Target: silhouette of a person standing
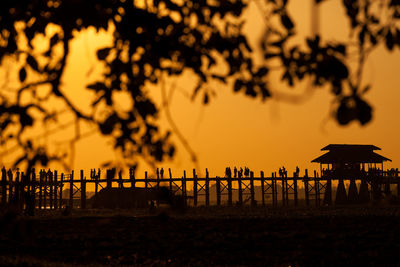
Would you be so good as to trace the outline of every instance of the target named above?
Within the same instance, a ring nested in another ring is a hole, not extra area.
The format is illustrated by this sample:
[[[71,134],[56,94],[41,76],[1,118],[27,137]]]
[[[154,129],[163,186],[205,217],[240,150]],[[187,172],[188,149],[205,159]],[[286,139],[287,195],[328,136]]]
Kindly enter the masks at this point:
[[[245,171],[244,174],[247,178],[248,177],[250,172],[248,167],[245,167]]]

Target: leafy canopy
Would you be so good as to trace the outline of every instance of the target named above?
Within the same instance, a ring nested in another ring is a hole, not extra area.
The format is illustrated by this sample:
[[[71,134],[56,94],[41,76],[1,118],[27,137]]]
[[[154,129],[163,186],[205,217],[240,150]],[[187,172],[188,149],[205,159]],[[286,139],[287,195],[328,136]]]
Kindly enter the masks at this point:
[[[314,87],[327,86],[336,97],[334,117],[343,125],[355,120],[364,125],[372,119],[372,109],[362,96],[371,87],[362,85],[362,67],[368,54],[382,42],[389,51],[400,45],[400,31],[396,25],[400,15],[400,1],[343,0],[342,4],[345,8],[353,36],[357,36],[356,43],[325,42],[318,34],[305,40],[306,46],[293,46],[288,43],[295,35],[295,24],[288,11],[288,0],[253,0],[261,7],[265,7],[265,33],[261,43],[264,58],[262,64],[255,64],[255,54],[243,29],[243,13],[251,0],[145,0],[141,1],[115,0],[17,0],[0,2],[0,64],[4,66],[5,58],[14,58],[19,68],[20,87],[11,95],[0,90],[0,131],[2,145],[16,143],[24,152],[14,165],[26,164],[28,169],[38,163],[46,166],[51,160],[63,161],[66,155],[51,154],[31,136],[25,132],[38,121],[57,120],[59,114],[43,103],[52,96],[63,102],[68,112],[73,114],[77,122],[84,121],[97,125],[99,132],[104,135],[113,137],[115,149],[121,151],[128,164],[135,166],[138,157],[144,157],[151,162],[160,161],[175,154],[174,146],[169,140],[170,132],[162,133],[157,122],[158,110],[153,100],[144,89],[146,83],[159,84],[164,77],[178,76],[189,69],[197,78],[192,97],[201,96],[205,105],[210,101],[209,91],[204,89],[206,84],[214,80],[233,86],[233,91],[249,97],[265,100],[271,97],[268,82],[270,75],[269,62],[279,62],[282,82],[294,87],[301,80],[310,79]],[[92,104],[92,112],[83,111],[73,103],[62,89],[61,79],[66,69],[73,33],[92,28],[108,30],[111,25],[113,30],[113,44],[97,51],[98,60],[105,64],[106,71],[98,81],[87,85],[87,90],[94,91],[97,97]],[[116,108],[113,96],[119,92],[128,93],[133,103],[130,110],[122,112]],[[39,53],[32,42],[40,34],[47,39],[48,49]],[[351,66],[347,63],[349,46],[355,47],[357,52],[357,66]],[[39,86],[50,86],[51,90],[45,97],[34,94]],[[224,73],[215,71],[220,63],[228,67]],[[106,110],[106,116],[97,116],[96,109]],[[49,26],[58,29],[49,35]],[[30,96],[28,103],[22,100],[26,94]],[[316,0],[316,6],[326,1]],[[26,45],[22,44],[25,37]]]

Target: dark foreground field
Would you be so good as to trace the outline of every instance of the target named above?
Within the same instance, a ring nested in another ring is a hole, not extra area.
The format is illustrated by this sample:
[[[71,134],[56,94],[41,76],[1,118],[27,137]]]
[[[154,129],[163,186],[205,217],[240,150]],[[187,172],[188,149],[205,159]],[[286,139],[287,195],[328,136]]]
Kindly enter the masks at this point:
[[[69,216],[61,216],[58,212],[38,214],[32,218],[7,216],[2,218],[0,227],[0,265],[56,266],[71,265],[108,265],[197,265],[201,266],[214,265],[315,266],[332,265],[400,265],[400,207],[353,207],[347,208],[296,209],[234,208],[202,208],[190,209],[184,214],[165,211],[156,211],[150,215],[147,211],[137,212],[102,212],[93,210],[76,212]]]

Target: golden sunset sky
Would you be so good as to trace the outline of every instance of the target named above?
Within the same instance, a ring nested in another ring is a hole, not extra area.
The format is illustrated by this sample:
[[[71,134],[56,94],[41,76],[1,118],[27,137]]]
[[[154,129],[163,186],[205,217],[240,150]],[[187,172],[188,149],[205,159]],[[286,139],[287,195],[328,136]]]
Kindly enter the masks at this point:
[[[369,57],[364,72],[364,84],[372,84],[372,88],[365,97],[374,108],[373,121],[362,127],[356,121],[347,126],[339,126],[331,114],[333,97],[327,88],[317,88],[298,103],[292,103],[278,97],[273,97],[264,102],[233,93],[232,87],[217,83],[208,85],[217,93],[207,106],[202,105],[200,97],[193,102],[190,97],[195,85],[189,72],[182,77],[168,79],[166,85],[167,93],[175,85],[170,104],[171,114],[176,124],[198,157],[198,166],[194,165],[182,144],[174,134],[173,139],[177,147],[178,151],[173,161],[161,163],[158,167],[171,168],[174,176],[181,176],[183,170],[191,171],[196,166],[202,174],[207,167],[212,176],[224,174],[225,167],[229,166],[248,167],[257,174],[263,169],[267,175],[284,165],[290,174],[299,165],[302,176],[305,168],[319,170],[319,165],[309,162],[321,154],[320,148],[332,143],[373,144],[383,149],[379,153],[393,160],[393,163],[386,163],[385,167],[400,167],[400,112],[398,83],[400,79],[397,69],[400,65],[400,54],[397,48],[391,53],[379,46]],[[83,109],[91,103],[94,96],[84,90],[87,84],[96,80],[102,69],[96,58],[96,50],[109,44],[111,39],[110,33],[102,32],[96,33],[93,28],[78,34],[73,42],[67,68],[63,80],[62,90],[68,94],[75,104]],[[96,134],[91,134],[77,142],[73,169],[86,169],[88,177],[90,168],[97,168],[102,162],[119,157],[112,150],[111,140]],[[349,25],[340,1],[328,1],[321,5],[319,26],[323,41],[348,40],[349,34]],[[303,45],[305,36],[311,36],[311,1],[290,1],[290,10],[296,25],[297,38],[293,41]],[[259,51],[259,42],[264,30],[264,20],[258,7],[253,0],[243,16],[246,21],[245,28],[253,48]],[[282,93],[300,95],[306,90],[308,83],[304,82],[292,89],[280,82],[278,73],[271,78],[270,86],[272,93],[276,95]],[[160,118],[164,129],[170,128],[162,106],[160,86],[148,86],[149,93],[154,95],[161,109]],[[68,127],[58,138],[64,140],[70,139],[74,131],[73,127]],[[139,169],[139,175],[150,168],[143,163]],[[120,102],[122,106],[130,104],[121,96]],[[90,132],[92,128],[84,126],[82,132]],[[48,144],[57,148],[57,144],[50,140]],[[4,164],[10,163],[6,158],[2,158]],[[259,60],[263,60],[260,53]]]

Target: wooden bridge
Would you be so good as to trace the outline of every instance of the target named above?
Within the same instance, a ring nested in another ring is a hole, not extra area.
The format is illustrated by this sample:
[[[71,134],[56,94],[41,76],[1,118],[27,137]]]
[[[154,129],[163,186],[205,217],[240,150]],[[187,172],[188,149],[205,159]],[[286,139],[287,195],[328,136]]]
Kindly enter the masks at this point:
[[[94,195],[102,188],[116,186],[121,187],[136,187],[140,184],[146,188],[153,187],[168,186],[173,193],[183,195],[187,204],[195,206],[202,205],[241,205],[246,204],[268,206],[309,205],[318,206],[323,205],[364,203],[373,200],[381,199],[383,195],[395,195],[400,196],[400,181],[398,169],[385,171],[378,169],[371,169],[363,171],[341,173],[340,171],[322,170],[322,175],[315,171],[311,177],[306,169],[302,177],[297,169],[290,178],[286,171],[272,172],[268,178],[262,170],[258,176],[254,176],[254,172],[248,171],[244,176],[242,171],[232,173],[229,168],[224,177],[210,177],[208,170],[206,168],[205,177],[199,177],[194,169],[190,178],[184,170],[182,177],[173,177],[171,169],[168,169],[168,177],[164,177],[164,169],[158,170],[155,178],[149,177],[147,171],[141,179],[136,177],[133,169],[129,170],[128,178],[123,178],[121,172],[117,174],[115,169],[106,170],[106,176],[101,179],[101,170],[90,170],[90,179],[87,179],[82,169],[76,178],[74,171],[67,174],[49,170],[40,170],[38,174],[33,170],[28,174],[18,171],[7,170],[3,168],[0,184],[1,204],[13,203],[23,208],[27,205],[25,200],[30,197],[36,209],[60,209],[67,206],[71,208],[75,206],[83,209],[87,208],[87,184],[94,184]],[[68,190],[68,198],[62,194]],[[332,190],[337,183],[336,193]],[[349,185],[346,191],[345,183]]]

